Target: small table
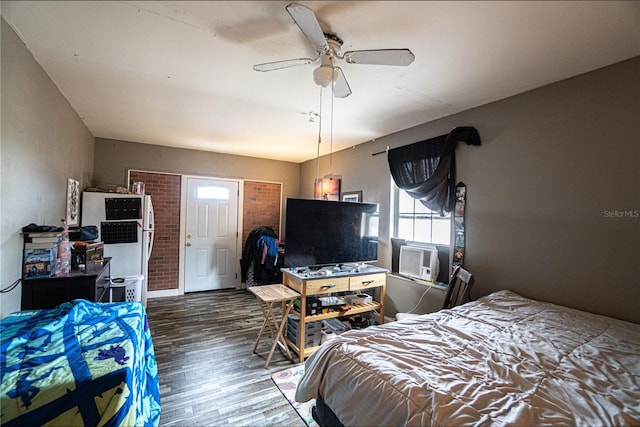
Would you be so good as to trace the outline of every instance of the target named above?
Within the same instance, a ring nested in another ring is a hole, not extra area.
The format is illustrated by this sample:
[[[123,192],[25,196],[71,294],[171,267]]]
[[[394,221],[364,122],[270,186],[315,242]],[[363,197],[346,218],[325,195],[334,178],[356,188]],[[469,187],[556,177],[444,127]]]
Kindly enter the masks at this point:
[[[284,348],[288,356],[289,360],[293,360],[284,337],[284,328],[287,321],[287,317],[291,310],[294,299],[300,297],[299,293],[281,284],[271,284],[273,285],[253,286],[247,288],[256,296],[263,314],[264,320],[253,349],[254,354],[266,328],[268,327],[272,336],[274,341],[265,364],[265,368],[268,367],[276,347],[280,343]],[[273,304],[279,302],[282,304],[282,318],[278,321],[273,311]],[[273,336],[273,327],[277,332],[276,336]]]

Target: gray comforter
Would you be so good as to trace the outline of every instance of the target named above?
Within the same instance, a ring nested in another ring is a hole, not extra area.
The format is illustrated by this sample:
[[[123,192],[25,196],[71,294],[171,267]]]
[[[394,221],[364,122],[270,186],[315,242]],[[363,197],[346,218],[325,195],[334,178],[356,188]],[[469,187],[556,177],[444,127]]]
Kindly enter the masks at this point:
[[[322,345],[306,362],[306,371],[296,391],[296,400],[301,402],[321,396],[345,426],[453,425],[638,425],[640,421],[640,325],[583,312],[565,307],[531,300],[509,291],[500,291],[463,306],[358,331],[350,331]]]

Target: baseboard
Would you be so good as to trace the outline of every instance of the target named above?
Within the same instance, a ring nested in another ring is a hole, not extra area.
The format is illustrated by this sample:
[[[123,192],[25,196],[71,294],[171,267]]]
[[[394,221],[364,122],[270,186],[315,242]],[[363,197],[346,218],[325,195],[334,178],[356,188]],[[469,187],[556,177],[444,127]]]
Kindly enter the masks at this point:
[[[182,291],[181,293],[179,289],[168,289],[170,290],[165,290],[147,291],[147,299],[159,298],[162,297],[177,296],[182,295]]]

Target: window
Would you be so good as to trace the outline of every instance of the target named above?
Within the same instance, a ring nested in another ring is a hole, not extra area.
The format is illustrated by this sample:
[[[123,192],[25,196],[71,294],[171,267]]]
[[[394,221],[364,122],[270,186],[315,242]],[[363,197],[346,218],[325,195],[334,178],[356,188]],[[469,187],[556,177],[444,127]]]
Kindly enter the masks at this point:
[[[449,213],[445,216],[440,216],[438,212],[432,211],[427,208],[419,201],[414,199],[405,192],[392,184],[394,189],[395,214],[394,217],[394,237],[407,240],[429,243],[448,245],[450,244],[450,229],[451,217]]]
[[[197,188],[197,199],[230,200],[230,193],[228,188],[213,186],[201,186]]]

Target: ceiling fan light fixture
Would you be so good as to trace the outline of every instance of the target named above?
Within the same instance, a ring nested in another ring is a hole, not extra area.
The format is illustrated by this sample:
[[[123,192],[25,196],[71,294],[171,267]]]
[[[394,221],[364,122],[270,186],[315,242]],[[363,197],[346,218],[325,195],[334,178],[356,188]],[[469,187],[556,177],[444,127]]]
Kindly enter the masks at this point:
[[[337,73],[333,67],[325,65],[322,65],[314,70],[313,74],[314,82],[321,87],[325,88],[335,83],[337,79]]]
[[[342,54],[343,40],[334,33],[323,31],[315,14],[310,8],[296,3],[291,3],[285,8],[315,51],[317,55],[316,59],[308,58],[301,58],[257,64],[253,68],[257,71],[270,71],[304,65],[321,60],[320,66],[313,71],[314,82],[319,86],[326,88],[332,85],[332,96],[338,98],[345,98],[352,93],[343,71],[339,66],[334,66],[334,60],[343,60],[350,64],[361,64],[407,66],[411,64],[415,58],[414,54],[408,49],[377,49],[348,51]]]

